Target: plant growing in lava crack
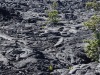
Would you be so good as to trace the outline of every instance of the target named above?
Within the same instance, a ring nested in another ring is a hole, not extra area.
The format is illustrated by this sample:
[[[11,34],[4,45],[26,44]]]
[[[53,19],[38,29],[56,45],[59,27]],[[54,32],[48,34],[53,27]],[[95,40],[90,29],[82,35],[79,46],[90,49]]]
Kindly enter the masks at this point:
[[[52,71],[53,70],[53,66],[51,64],[48,69],[50,70],[48,71]]]
[[[48,13],[49,19],[49,21],[53,23],[57,23],[58,21],[57,16],[58,18],[58,11],[57,10],[53,10]]]
[[[91,58],[92,61],[99,61],[100,45],[100,15],[98,14],[100,11],[98,11],[98,13],[92,16],[88,21],[84,22],[84,24],[87,28],[88,26],[88,29],[92,30],[94,36],[93,37],[94,39],[88,40],[84,41],[88,43],[88,44],[85,49],[86,55],[90,58]],[[100,5],[98,8],[96,4],[100,4],[95,1],[93,2],[87,2],[86,5],[87,8],[91,8],[91,6],[94,10],[98,10],[96,9],[100,8]]]
[[[48,16],[49,18],[48,17],[49,22],[54,23],[58,23],[58,11],[56,9],[57,5],[58,6],[56,2],[53,2],[53,5],[51,6],[52,8],[53,9],[48,12]]]
[[[99,3],[95,0],[92,2],[88,2],[86,3],[86,7],[87,9],[91,9],[91,8],[97,11],[98,10],[100,10],[100,3]]]

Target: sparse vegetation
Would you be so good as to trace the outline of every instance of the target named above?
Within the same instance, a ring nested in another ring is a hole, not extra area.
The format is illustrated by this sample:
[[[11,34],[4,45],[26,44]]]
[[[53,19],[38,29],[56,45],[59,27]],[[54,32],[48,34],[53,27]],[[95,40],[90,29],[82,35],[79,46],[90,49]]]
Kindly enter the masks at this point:
[[[87,9],[91,9],[91,8],[97,11],[98,10],[100,10],[99,6],[100,8],[100,3],[97,3],[96,0],[92,1],[94,2],[88,2],[86,3],[86,7]]]
[[[53,23],[57,23],[58,21],[57,16],[58,18],[58,11],[57,10],[53,10],[48,13],[49,17],[49,21]]]
[[[86,55],[90,58],[91,58],[92,61],[98,61],[99,59],[99,55],[98,51],[99,53],[98,48],[98,40],[94,39],[96,40],[90,40],[84,41],[88,43],[87,47],[85,49]]]
[[[52,5],[52,9],[55,9],[55,11],[58,6],[57,2],[55,0]]]
[[[68,69],[71,70],[74,68],[71,66],[69,66]]]
[[[57,4],[56,2],[53,2],[52,8],[53,9],[48,12],[49,20],[48,18],[49,22],[54,23],[58,23],[58,11],[56,10]]]
[[[53,70],[53,66],[51,64],[48,69],[50,70],[48,71],[52,71]]]
[[[88,44],[85,49],[85,51],[88,57],[91,58],[92,61],[99,61],[99,57],[100,47],[100,34],[99,29],[100,31],[99,27],[100,29],[100,15],[93,15],[88,21],[84,22],[84,24],[87,28],[88,26],[88,30],[89,29],[93,32],[94,36],[92,37],[95,39],[88,40],[84,42],[87,42]],[[94,8],[92,9],[97,10],[99,8],[96,1],[92,2],[88,2],[86,3],[86,7],[90,9],[90,8]]]

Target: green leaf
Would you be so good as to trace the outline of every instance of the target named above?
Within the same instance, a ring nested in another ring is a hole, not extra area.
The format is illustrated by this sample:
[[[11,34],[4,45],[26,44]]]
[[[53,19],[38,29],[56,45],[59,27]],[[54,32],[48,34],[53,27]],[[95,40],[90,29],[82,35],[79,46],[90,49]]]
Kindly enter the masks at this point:
[[[51,64],[49,67],[50,72],[51,71],[53,70],[53,66]]]

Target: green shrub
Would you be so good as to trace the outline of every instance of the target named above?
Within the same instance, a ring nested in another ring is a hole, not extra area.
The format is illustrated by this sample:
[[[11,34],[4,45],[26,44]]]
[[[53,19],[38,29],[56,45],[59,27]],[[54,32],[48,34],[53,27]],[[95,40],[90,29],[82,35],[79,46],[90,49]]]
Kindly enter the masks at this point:
[[[95,10],[99,9],[98,8],[98,4],[95,2],[87,2],[86,4],[86,8],[89,9],[93,8]]]
[[[48,69],[50,70],[48,71],[52,71],[53,70],[53,66],[51,64]]]
[[[54,1],[52,5],[52,8],[55,10],[58,6],[58,5],[56,1]]]
[[[88,43],[88,44],[85,49],[86,55],[93,61],[98,61],[99,59],[98,46],[98,40],[86,40],[88,41],[84,41]]]
[[[58,11],[57,10],[53,10],[48,13],[49,19],[49,21],[53,23],[57,23],[58,21]]]
[[[54,1],[52,5],[51,4],[52,9],[51,10],[47,10],[46,13],[48,13],[48,22],[51,23],[58,23],[58,11],[56,9],[58,5],[57,2]]]
[[[95,31],[96,31],[97,27],[98,26],[96,25],[100,23],[100,16],[94,15],[88,20],[89,21],[84,22],[84,25],[88,27],[90,30]]]
[[[72,70],[74,68],[71,66],[67,68],[70,70]]]
[[[84,22],[84,24],[87,28],[88,26],[88,29],[92,30],[94,35],[93,39],[94,38],[95,39],[88,40],[84,42],[87,42],[88,44],[85,48],[85,50],[87,57],[91,58],[92,61],[99,61],[100,45],[100,34],[99,29],[100,25],[99,27],[100,23],[100,15],[93,15],[88,21]],[[97,3],[96,0],[92,1],[94,2],[87,2],[86,4],[86,8],[91,9],[92,8],[97,11],[99,11],[100,5],[100,3]],[[97,12],[97,14],[98,14],[98,13]]]
[[[86,22],[84,22],[84,25],[88,27],[88,29],[92,30],[94,32],[94,36],[95,40],[90,40],[86,41],[88,44],[86,48],[85,49],[86,55],[90,58],[91,58],[92,61],[98,61],[99,59],[99,54],[100,40],[100,32],[97,31],[98,29],[97,25],[100,23],[100,17],[96,15],[94,15]]]

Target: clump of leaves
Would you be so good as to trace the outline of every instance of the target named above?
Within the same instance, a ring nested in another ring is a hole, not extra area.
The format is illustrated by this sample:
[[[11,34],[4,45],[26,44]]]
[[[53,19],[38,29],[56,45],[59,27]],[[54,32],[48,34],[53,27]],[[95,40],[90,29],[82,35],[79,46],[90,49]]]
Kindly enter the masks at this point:
[[[87,2],[86,4],[86,8],[89,9],[93,8],[95,10],[99,9],[98,8],[98,3],[94,2]]]
[[[67,68],[70,70],[72,70],[74,68],[71,66]]]
[[[100,2],[98,2],[95,0],[92,1],[94,2],[88,2],[86,3],[86,7],[87,9],[91,9],[91,8],[95,10],[96,11],[100,11]]]
[[[85,49],[86,55],[93,61],[98,61],[99,59],[98,46],[98,40],[86,40],[85,42],[89,43],[88,44],[86,48]]]
[[[49,21],[53,23],[57,23],[58,21],[58,11],[57,10],[53,10],[48,13],[49,19]]]
[[[45,11],[48,12],[48,19],[49,23],[58,23],[58,11],[56,9],[58,5],[57,2],[53,2],[52,7],[51,5],[52,9],[53,10]]]
[[[100,28],[99,24],[100,26],[100,15],[96,15],[96,14],[92,16],[88,21],[84,22],[84,25],[87,27],[89,27],[87,28],[93,31],[94,38],[93,36],[94,39],[84,41],[87,43],[88,43],[88,44],[85,49],[86,55],[90,58],[91,58],[92,61],[99,61],[100,45],[100,34],[99,29],[100,31],[99,26]],[[95,0],[92,2],[87,2],[86,4],[86,8],[91,9],[92,7],[95,11],[99,11],[100,5],[100,3],[99,3]],[[97,14],[98,14],[98,13],[97,12]]]
[[[88,26],[88,29],[92,30],[94,35],[95,40],[90,40],[84,41],[88,43],[87,47],[85,49],[86,55],[90,58],[91,58],[92,61],[98,61],[99,59],[99,54],[100,50],[99,52],[100,46],[100,32],[98,31],[99,29],[98,30],[99,26],[98,26],[100,23],[100,16],[94,15],[88,20],[89,21],[84,22],[84,24],[87,28]]]
[[[58,7],[58,4],[55,0],[52,5],[52,8],[55,9]]]
[[[49,71],[53,71],[53,66],[51,65],[48,67]]]
[[[84,22],[84,25],[88,27],[90,30],[95,31],[96,31],[97,27],[98,26],[96,25],[100,23],[100,16],[94,15],[88,20],[89,21]]]

